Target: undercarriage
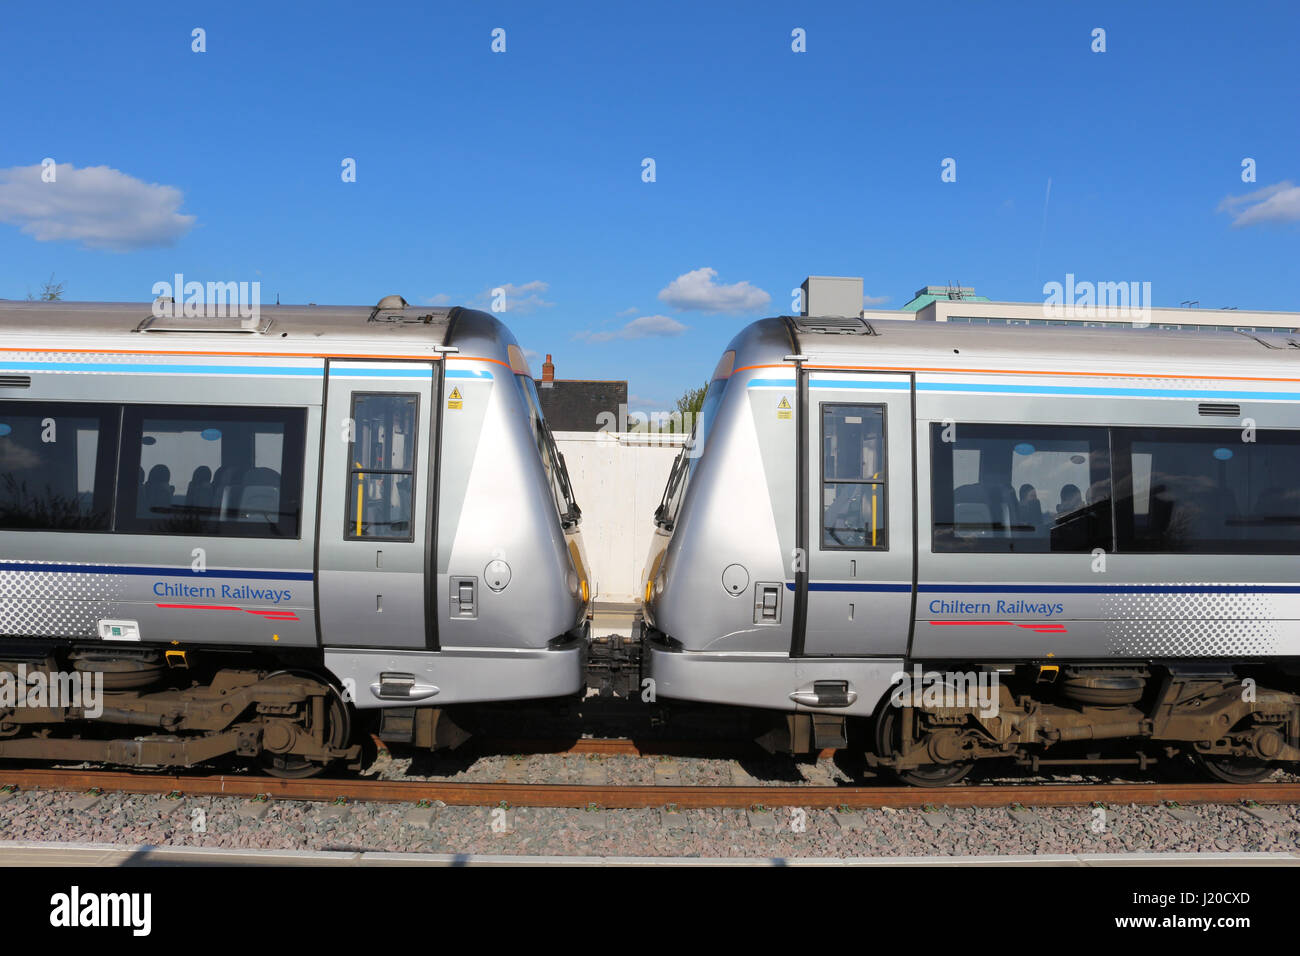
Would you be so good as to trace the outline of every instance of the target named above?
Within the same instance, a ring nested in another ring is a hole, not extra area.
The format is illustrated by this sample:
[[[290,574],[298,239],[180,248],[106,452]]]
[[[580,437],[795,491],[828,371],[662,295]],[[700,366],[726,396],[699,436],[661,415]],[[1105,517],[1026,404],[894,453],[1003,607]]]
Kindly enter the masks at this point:
[[[883,706],[875,721],[875,750],[868,762],[891,769],[904,782],[932,787],[954,783],[966,777],[978,761],[1002,757],[1034,770],[1057,764],[1146,765],[1155,760],[1187,754],[1212,778],[1242,784],[1264,778],[1281,764],[1300,761],[1300,696],[1293,676],[1280,671],[1212,664],[1114,665],[1022,665],[1003,669],[973,668],[963,670],[944,663],[942,670],[916,668]]]
[[[337,760],[357,764],[361,747],[351,744],[351,709],[340,690],[305,660],[302,666],[239,652],[70,645],[56,648],[38,645],[21,648],[10,645],[0,665],[0,756],[44,760],[101,762],[141,768],[189,767],[227,756],[252,758],[271,774],[288,777],[311,776]]]

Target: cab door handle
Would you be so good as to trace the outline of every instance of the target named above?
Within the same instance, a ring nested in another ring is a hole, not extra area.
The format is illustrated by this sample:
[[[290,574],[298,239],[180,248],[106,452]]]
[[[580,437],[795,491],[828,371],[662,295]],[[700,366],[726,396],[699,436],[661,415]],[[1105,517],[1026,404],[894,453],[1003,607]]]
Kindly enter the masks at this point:
[[[414,675],[384,672],[380,674],[380,679],[368,685],[371,693],[376,699],[391,700],[420,700],[434,696],[440,692],[440,688],[434,685],[416,682]]]
[[[848,707],[855,703],[858,698],[857,692],[849,688],[846,681],[819,681],[814,683],[812,690],[799,690],[790,694],[789,699],[801,705],[811,707],[831,708]]]

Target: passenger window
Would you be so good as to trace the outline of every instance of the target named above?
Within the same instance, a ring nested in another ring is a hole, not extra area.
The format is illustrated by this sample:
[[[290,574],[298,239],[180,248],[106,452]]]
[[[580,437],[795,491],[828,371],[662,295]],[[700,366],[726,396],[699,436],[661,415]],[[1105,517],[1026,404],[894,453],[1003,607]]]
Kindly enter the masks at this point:
[[[350,447],[346,537],[352,539],[413,540],[414,467],[418,416],[418,396],[411,394],[367,394],[354,396],[352,411],[354,431]]]
[[[1109,438],[1106,428],[975,424],[958,424],[945,442],[945,427],[932,425],[933,550],[937,552],[1086,552],[1098,548],[1112,550]]]
[[[116,529],[159,534],[253,537],[298,537],[300,528],[306,410],[284,408],[153,406],[125,406]]]
[[[886,550],[888,546],[885,500],[885,421],[883,405],[822,404],[822,476],[821,480],[822,510],[821,546],[823,550]]]
[[[0,529],[97,531],[109,528],[118,415],[118,407],[65,403],[0,402]]]
[[[1140,552],[1229,554],[1300,554],[1300,492],[1293,477],[1300,473],[1300,433],[1258,430],[1248,443],[1239,429],[1162,428],[1116,428],[1117,485],[1120,489],[1118,519],[1121,550]]]

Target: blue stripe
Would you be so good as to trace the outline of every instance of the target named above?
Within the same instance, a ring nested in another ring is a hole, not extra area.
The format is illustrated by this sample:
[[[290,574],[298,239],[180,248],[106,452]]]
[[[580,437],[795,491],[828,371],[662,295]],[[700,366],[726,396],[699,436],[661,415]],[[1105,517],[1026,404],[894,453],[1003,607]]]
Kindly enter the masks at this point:
[[[363,369],[331,366],[331,377],[379,377],[424,379],[433,377],[433,371],[430,366],[422,369],[400,368],[385,368]]]
[[[1090,593],[1103,594],[1239,594],[1271,593],[1285,594],[1300,593],[1300,585],[1086,585],[1047,584],[1043,585],[974,585],[952,584],[920,584],[916,590],[927,593]],[[838,582],[809,582],[809,591],[900,593],[911,593],[911,584],[873,584]],[[795,583],[787,581],[786,586],[789,591],[795,591]]]
[[[86,362],[29,362],[14,364],[10,367],[0,367],[0,373],[11,373],[33,371],[64,371],[103,372],[129,374],[150,373],[205,374],[239,374],[320,377],[323,373],[321,367],[268,366],[141,364]]]
[[[154,576],[192,576],[196,578],[224,578],[270,580],[294,580],[311,581],[314,576],[312,572],[267,571],[245,570],[210,570],[206,572],[197,572],[187,567],[150,567],[83,564],[47,564],[41,563],[0,561],[0,571],[18,571],[60,573],[80,573]]]
[[[1148,397],[1194,399],[1225,399],[1266,401],[1300,401],[1300,392],[1252,391],[1237,391],[1206,389],[1157,388],[1050,385],[1020,385],[984,383],[955,383],[917,382],[917,391],[934,392],[961,392],[965,393],[1126,397]],[[812,388],[888,390],[906,390],[910,387],[908,382],[879,382],[854,380],[836,381],[812,378],[809,383]],[[795,387],[795,380],[773,379],[752,379],[747,387]]]
[[[323,367],[240,365],[155,364],[88,362],[23,362],[0,366],[0,374],[14,374],[28,372],[86,372],[128,374],[167,374],[293,376],[322,377]],[[342,377],[432,378],[433,369],[387,368],[360,369],[335,366],[331,368],[331,376]],[[445,374],[450,378],[494,379],[493,372],[474,370],[448,370]]]
[[[911,386],[909,380],[884,381],[845,380],[841,381],[811,378],[809,384],[813,388],[856,389],[885,390],[908,390]],[[748,387],[785,387],[794,388],[796,384],[795,380],[772,379],[753,379],[748,383]]]
[[[1300,392],[1231,391],[1196,389],[1115,387],[1006,385],[958,383],[923,383],[916,384],[918,391],[942,392],[949,391],[982,393],[1083,395],[1121,397],[1156,397],[1194,399],[1272,400],[1295,401],[1300,400]]]
[[[810,379],[810,388],[859,389],[882,390],[909,390],[911,386],[910,380],[899,381],[872,381],[850,380],[837,381],[826,379]]]

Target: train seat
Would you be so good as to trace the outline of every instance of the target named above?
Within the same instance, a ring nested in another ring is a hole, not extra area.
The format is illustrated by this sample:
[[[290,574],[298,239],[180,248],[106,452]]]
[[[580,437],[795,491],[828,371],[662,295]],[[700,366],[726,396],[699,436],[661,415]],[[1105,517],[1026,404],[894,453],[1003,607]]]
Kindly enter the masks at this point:
[[[170,482],[170,470],[166,465],[158,464],[152,467],[142,489],[143,507],[146,515],[166,514],[173,505],[174,486]]]

